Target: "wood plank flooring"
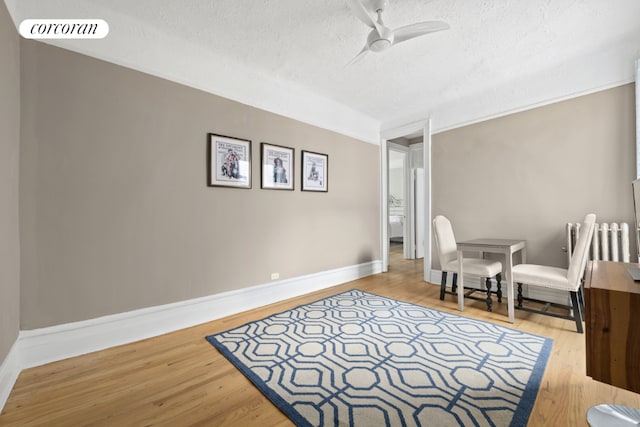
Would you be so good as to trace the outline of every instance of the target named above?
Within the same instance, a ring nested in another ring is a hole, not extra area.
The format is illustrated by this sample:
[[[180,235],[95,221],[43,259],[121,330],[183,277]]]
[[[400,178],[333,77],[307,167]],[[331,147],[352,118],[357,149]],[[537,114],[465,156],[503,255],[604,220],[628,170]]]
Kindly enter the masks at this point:
[[[26,370],[21,373],[0,417],[1,426],[293,426],[291,422],[215,349],[203,338],[208,335],[340,292],[354,288],[459,314],[454,296],[448,296],[444,302],[438,299],[438,287],[422,282],[422,261],[404,261],[400,252],[394,249],[390,271],[317,292],[165,335]],[[584,335],[576,334],[573,322],[516,311],[516,324],[506,322],[506,302],[495,304],[493,313],[486,312],[484,302],[467,301],[463,315],[492,322],[554,339],[553,349],[528,426],[587,426],[585,414],[590,406],[601,403],[612,403],[640,408],[640,395],[594,381],[585,375]]]

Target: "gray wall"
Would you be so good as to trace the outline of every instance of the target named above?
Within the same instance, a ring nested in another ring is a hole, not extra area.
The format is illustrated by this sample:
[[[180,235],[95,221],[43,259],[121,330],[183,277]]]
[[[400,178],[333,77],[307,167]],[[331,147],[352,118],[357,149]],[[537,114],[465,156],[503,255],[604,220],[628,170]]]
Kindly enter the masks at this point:
[[[586,213],[596,213],[598,222],[624,221],[634,224],[631,183],[635,176],[635,107],[634,84],[619,87],[437,134],[432,138],[433,215],[443,214],[451,219],[458,240],[485,237],[521,238],[527,239],[528,261],[562,267],[567,265],[566,254],[560,250],[564,243],[564,224],[581,221]],[[440,268],[435,246],[433,268]],[[632,261],[636,246],[632,243]]]
[[[2,323],[2,345],[8,349],[17,334],[17,298],[21,290],[21,329],[42,327],[223,292],[268,282],[272,271],[288,278],[379,259],[379,151],[378,147],[174,83],[40,43],[22,41],[22,132],[20,148],[20,217],[22,269],[18,272],[17,210],[1,211],[0,226],[14,234],[2,270],[11,286],[2,288],[2,315],[11,317]],[[445,214],[453,220],[458,237],[522,237],[528,240],[530,262],[565,266],[563,223],[580,220],[589,210],[597,213],[600,221],[632,220],[630,182],[634,175],[634,86],[629,85],[434,135],[433,139],[433,214]],[[253,140],[253,189],[206,188],[206,135],[209,131]],[[296,148],[296,192],[260,190],[259,143],[263,141]],[[329,153],[330,180],[327,194],[299,192],[300,149]],[[11,134],[1,146],[15,160],[20,116],[17,107],[21,99],[15,94],[3,98],[1,119],[10,123],[1,128]],[[15,198],[17,168],[3,168],[5,190],[0,195]],[[11,25],[11,32],[2,38],[2,48],[17,58],[17,37]],[[3,73],[1,85],[14,88],[19,80],[17,62],[15,76]]]
[[[20,62],[19,37],[4,3],[0,1],[0,203],[0,365],[5,358],[19,333],[20,278],[19,205],[19,157],[20,121]]]
[[[275,271],[284,279],[380,259],[379,147],[145,74],[40,43],[22,41],[22,135],[21,146],[22,330],[43,327],[229,291],[268,282]],[[209,132],[249,139],[253,142],[253,189],[210,188],[206,186],[206,137]],[[295,148],[295,191],[260,190],[260,141]],[[300,149],[329,154],[329,193],[300,192]]]

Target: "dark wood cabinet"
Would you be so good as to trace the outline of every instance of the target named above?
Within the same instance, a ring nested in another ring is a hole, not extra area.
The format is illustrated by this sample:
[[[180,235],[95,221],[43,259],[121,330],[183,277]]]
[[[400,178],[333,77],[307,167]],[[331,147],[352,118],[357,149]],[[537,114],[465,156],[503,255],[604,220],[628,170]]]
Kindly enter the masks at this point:
[[[638,264],[597,261],[590,261],[585,276],[586,367],[587,375],[596,380],[638,393],[640,393],[640,282],[634,282],[627,269],[640,267]]]

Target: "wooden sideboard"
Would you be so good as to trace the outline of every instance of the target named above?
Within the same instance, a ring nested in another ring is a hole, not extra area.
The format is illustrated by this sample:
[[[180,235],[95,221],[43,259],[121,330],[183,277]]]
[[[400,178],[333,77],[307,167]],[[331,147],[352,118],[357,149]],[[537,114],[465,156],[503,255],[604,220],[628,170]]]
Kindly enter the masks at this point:
[[[633,281],[627,269],[631,267],[640,267],[638,264],[598,261],[590,261],[585,276],[586,369],[586,374],[596,380],[638,393],[640,393],[640,282]]]

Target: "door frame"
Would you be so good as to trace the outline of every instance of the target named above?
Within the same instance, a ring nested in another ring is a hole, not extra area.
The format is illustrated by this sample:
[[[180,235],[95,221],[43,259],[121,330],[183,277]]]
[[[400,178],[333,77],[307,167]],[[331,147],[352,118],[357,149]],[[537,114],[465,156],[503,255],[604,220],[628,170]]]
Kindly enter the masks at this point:
[[[405,259],[415,259],[415,249],[411,238],[413,230],[411,225],[413,220],[413,214],[410,208],[411,206],[410,202],[412,198],[410,184],[410,148],[393,142],[387,142],[387,148],[388,152],[393,151],[401,153],[404,155],[403,164],[403,195],[403,214],[404,218],[403,225],[403,254]],[[390,246],[389,242],[387,242],[387,246]],[[387,197],[387,204],[389,200]]]
[[[431,188],[431,118],[422,120],[399,126],[381,130],[380,135],[381,161],[381,237],[382,271],[387,273],[389,264],[388,206],[389,187],[388,176],[388,140],[409,135],[421,131],[423,135],[423,162],[425,171],[424,178],[425,219],[423,217],[425,235],[424,260],[424,273],[423,280],[429,283],[431,275],[431,269],[432,253],[431,249],[432,235],[431,221],[432,211]]]
[[[413,254],[412,259],[420,258],[424,258],[424,246],[422,256],[419,256],[419,248],[420,244],[418,239],[422,236],[422,243],[424,244],[425,235],[419,236],[418,233],[421,225],[424,230],[425,223],[419,223],[417,215],[418,211],[417,206],[417,173],[418,169],[422,169],[424,174],[425,167],[419,168],[415,167],[414,160],[417,156],[418,151],[423,156],[422,152],[424,148],[423,142],[409,145],[409,160],[411,164],[409,174],[410,172],[411,201],[410,206],[411,216],[410,233],[413,242],[412,245]]]

